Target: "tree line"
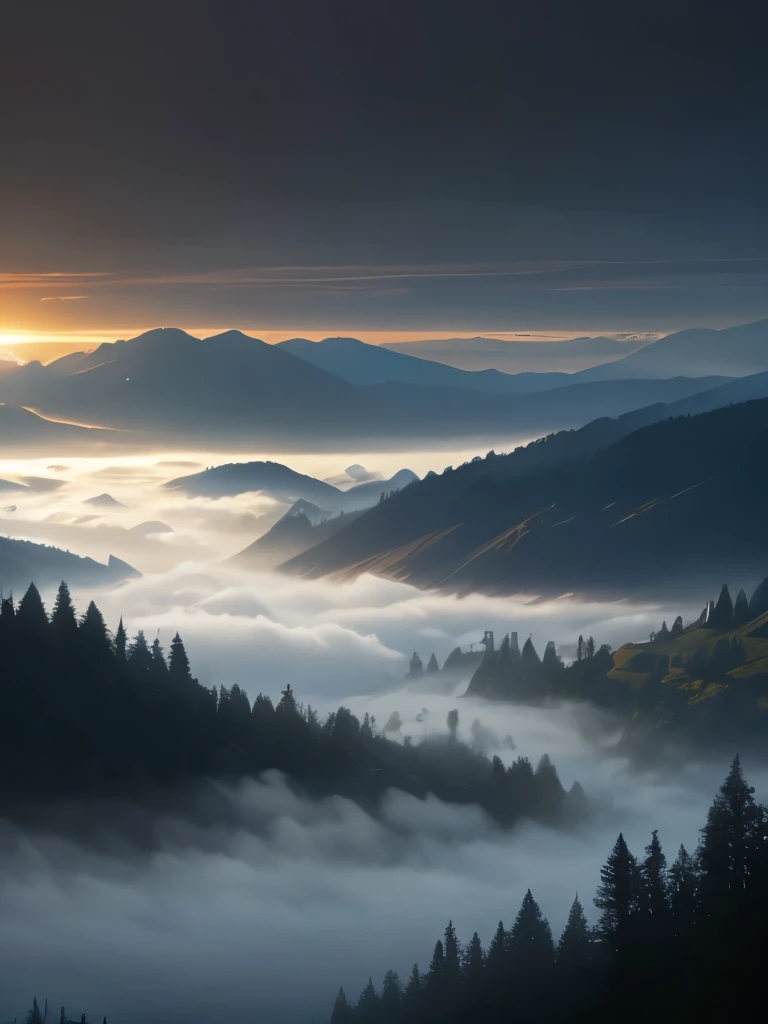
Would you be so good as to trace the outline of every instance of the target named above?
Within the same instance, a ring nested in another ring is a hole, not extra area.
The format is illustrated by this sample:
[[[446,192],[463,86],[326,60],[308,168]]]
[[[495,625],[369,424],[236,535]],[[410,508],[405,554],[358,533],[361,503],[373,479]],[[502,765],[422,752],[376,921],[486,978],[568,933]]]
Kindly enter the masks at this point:
[[[276,704],[262,692],[252,702],[241,685],[205,687],[194,677],[183,641],[177,632],[166,655],[158,637],[149,642],[141,630],[130,638],[121,618],[113,635],[94,601],[78,616],[65,582],[60,585],[50,616],[34,583],[16,606],[11,596],[0,600],[0,786],[7,808],[24,806],[30,797],[56,798],[97,793],[134,795],[149,787],[176,785],[179,780],[204,776],[236,777],[280,769],[316,797],[338,793],[375,810],[379,797],[391,786],[423,798],[428,792],[451,802],[479,804],[503,826],[527,816],[554,826],[583,817],[587,808],[580,786],[566,792],[547,756],[536,767],[521,757],[508,768],[457,739],[458,716],[450,719],[448,733],[415,743],[389,740],[367,714],[361,721],[344,706],[321,719],[314,708],[299,703],[289,684]],[[254,651],[253,676],[259,677],[258,651]]]
[[[451,920],[435,945],[426,972],[415,963],[405,983],[390,969],[378,991],[370,978],[357,1001],[352,1003],[341,988],[333,1008],[330,1024],[493,1024],[510,1021],[572,1021],[748,1019],[764,1001],[759,985],[768,937],[768,810],[756,802],[737,755],[707,815],[697,851],[689,853],[682,845],[670,866],[656,830],[639,858],[632,854],[620,833],[600,873],[601,881],[593,901],[600,917],[591,927],[577,895],[558,942],[529,889],[509,930],[500,920],[486,949],[476,932],[467,944],[461,944]]]

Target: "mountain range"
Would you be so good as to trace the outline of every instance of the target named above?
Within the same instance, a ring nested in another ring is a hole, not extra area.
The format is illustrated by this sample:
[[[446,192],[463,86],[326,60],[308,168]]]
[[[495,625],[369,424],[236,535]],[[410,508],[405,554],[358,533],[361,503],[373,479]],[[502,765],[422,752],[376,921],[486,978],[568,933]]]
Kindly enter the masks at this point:
[[[258,461],[246,463],[233,463],[207,469],[200,472],[171,480],[165,485],[168,489],[184,491],[190,497],[200,496],[217,498],[257,491],[283,503],[308,502],[327,514],[357,511],[370,507],[378,501],[382,494],[397,490],[419,480],[416,474],[407,469],[401,470],[388,480],[373,480],[358,484],[344,490],[310,476],[299,473],[279,463]]]
[[[383,347],[397,353],[434,361],[467,371],[498,370],[509,374],[532,373],[546,373],[554,370],[571,373],[622,358],[655,339],[633,338],[620,341],[610,337],[598,336],[551,342],[524,341],[479,337],[387,343]]]
[[[597,366],[574,375],[579,381],[602,381],[628,378],[645,379],[672,377],[681,374],[690,377],[702,377],[714,375],[743,376],[768,371],[768,319],[718,330],[701,328],[685,330],[668,335],[622,359],[608,365]]]
[[[438,587],[458,592],[524,593],[554,596],[567,593],[612,597],[686,587],[697,579],[709,586],[711,574],[738,570],[746,574],[768,561],[768,537],[764,524],[768,491],[758,456],[768,441],[768,398],[692,415],[666,416],[672,406],[631,413],[622,421],[597,422],[577,432],[557,434],[506,456],[493,455],[411,485],[280,567],[285,572],[312,577],[328,575],[344,578],[368,572],[429,588]],[[631,429],[644,418],[650,423]]]
[[[232,330],[202,341],[174,328],[153,330],[130,341],[107,342],[88,354],[70,354],[48,365],[31,363],[0,375],[0,402],[35,409],[49,418],[110,428],[92,435],[100,441],[143,445],[161,440],[183,445],[226,445],[229,449],[278,448],[300,444],[303,450],[349,449],[350,436],[365,445],[420,444],[426,439],[473,438],[504,435],[526,436],[554,429],[579,426],[600,415],[612,416],[659,401],[670,402],[723,383],[723,377],[642,381],[574,382],[537,393],[512,395],[479,393],[474,388],[392,381],[368,384],[352,383],[285,350]],[[368,362],[385,356],[372,345]]]

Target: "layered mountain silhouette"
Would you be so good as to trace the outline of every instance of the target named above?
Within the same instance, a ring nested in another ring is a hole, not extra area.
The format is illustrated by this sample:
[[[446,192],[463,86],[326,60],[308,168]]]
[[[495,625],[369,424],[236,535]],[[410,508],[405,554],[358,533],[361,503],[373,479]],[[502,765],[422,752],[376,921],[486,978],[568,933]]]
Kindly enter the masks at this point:
[[[583,431],[556,435],[508,456],[495,456],[424,479],[375,507],[337,533],[281,566],[284,571],[314,577],[333,574],[341,578],[367,572],[407,581],[419,587],[438,587],[459,592],[522,593],[556,596],[565,593],[618,596],[686,587],[698,580],[707,586],[712,573],[749,572],[768,561],[768,535],[765,530],[766,480],[758,456],[768,441],[768,398],[692,416],[665,417],[663,408],[629,415],[624,423],[594,423]],[[644,415],[659,421],[616,437]]]
[[[141,574],[125,562],[111,555],[106,565],[88,557],[81,557],[58,548],[28,541],[0,537],[0,575],[5,591],[23,592],[33,580],[41,587],[55,586],[65,577],[73,586],[102,586],[116,583]]]
[[[549,390],[572,383],[568,374],[563,372],[525,373],[503,373],[493,369],[471,372],[425,358],[418,358],[407,351],[407,346],[392,348],[368,344],[354,338],[336,337],[314,342],[299,338],[292,339],[279,343],[278,347],[350,382],[365,385],[395,382],[433,386],[446,386],[493,394],[514,395]]]
[[[367,508],[379,501],[382,494],[397,490],[417,480],[416,474],[404,468],[388,480],[375,480],[355,485],[346,490],[297,472],[279,463],[258,461],[223,465],[169,481],[165,486],[170,489],[184,491],[188,496],[223,497],[258,491],[284,503],[307,502],[329,515],[341,511],[355,511]]]
[[[742,376],[768,371],[768,319],[718,330],[701,328],[685,330],[671,334],[616,362],[586,370],[575,376],[580,381],[603,381],[627,378],[644,379],[673,377],[679,374],[704,377],[713,375]]]
[[[254,571],[274,570],[282,563],[297,556],[339,532],[362,513],[358,511],[347,514],[342,513],[332,516],[327,512],[308,502],[300,500],[264,535],[228,561],[238,567]]]
[[[670,402],[723,383],[721,378],[575,383],[534,394],[502,395],[449,386],[391,382],[363,385],[350,382],[286,351],[233,330],[202,341],[174,328],[153,330],[130,341],[107,342],[88,354],[71,354],[44,367],[34,362],[0,376],[0,402],[34,409],[51,418],[115,428],[125,432],[91,436],[111,442],[165,440],[184,445],[225,444],[230,448],[276,447],[300,444],[303,450],[347,446],[351,436],[360,444],[419,443],[427,438],[481,437],[506,433],[516,436],[581,425],[600,415],[612,416],[659,401]]]
[[[629,339],[620,341],[601,336],[597,337],[584,337],[558,342],[545,342],[510,340],[480,337],[389,343],[382,347],[397,353],[434,361],[469,371],[496,369],[508,374],[533,373],[547,373],[553,371],[575,372],[613,360],[620,359],[646,344],[653,339]]]

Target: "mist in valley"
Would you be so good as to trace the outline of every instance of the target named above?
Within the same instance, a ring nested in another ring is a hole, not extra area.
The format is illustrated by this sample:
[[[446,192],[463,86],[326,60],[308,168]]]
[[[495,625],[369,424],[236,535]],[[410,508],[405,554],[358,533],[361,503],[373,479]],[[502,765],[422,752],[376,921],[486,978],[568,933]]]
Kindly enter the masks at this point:
[[[529,886],[558,934],[577,891],[588,909],[602,863],[621,829],[634,852],[640,852],[656,827],[671,857],[681,842],[693,849],[710,800],[726,771],[727,763],[681,763],[673,770],[639,772],[614,753],[622,723],[582,702],[519,708],[463,697],[470,674],[412,684],[404,679],[414,650],[426,661],[434,651],[440,665],[454,648],[476,645],[486,630],[530,636],[540,653],[551,638],[566,661],[573,659],[579,633],[613,646],[647,637],[663,618],[695,618],[709,594],[693,594],[687,607],[615,602],[539,601],[534,593],[508,598],[445,595],[366,575],[344,584],[241,571],[225,561],[270,527],[288,507],[258,493],[218,499],[187,498],[162,486],[174,477],[224,460],[205,452],[191,459],[170,453],[144,458],[9,462],[0,465],[0,475],[29,484],[2,522],[4,532],[102,558],[114,552],[144,574],[113,587],[72,589],[79,611],[93,598],[113,630],[122,615],[130,636],[142,629],[166,647],[177,630],[184,639],[194,673],[205,687],[240,685],[252,700],[262,691],[276,701],[287,683],[323,717],[343,704],[359,717],[373,714],[380,729],[395,711],[402,722],[393,742],[446,733],[448,711],[459,710],[458,739],[506,762],[550,756],[566,789],[580,782],[592,812],[586,824],[558,830],[526,822],[504,832],[476,805],[454,805],[389,789],[375,813],[338,796],[313,801],[276,772],[232,786],[202,782],[174,809],[93,802],[30,812],[24,828],[5,820],[1,828],[0,932],[6,952],[0,970],[4,1006],[22,1015],[34,994],[119,1024],[208,1020],[246,1014],[266,1023],[324,1021],[340,983],[352,995],[390,966],[404,978],[415,960],[425,968],[433,943],[451,917],[463,942],[476,930],[487,944],[500,917],[510,925]],[[407,464],[423,473],[448,457],[394,453],[382,459],[365,456],[285,459],[292,467],[338,481],[353,462],[382,477]],[[757,765],[745,766],[760,795],[768,784]],[[121,504],[93,506],[86,500],[105,492]],[[42,594],[50,610],[54,594],[49,586]]]

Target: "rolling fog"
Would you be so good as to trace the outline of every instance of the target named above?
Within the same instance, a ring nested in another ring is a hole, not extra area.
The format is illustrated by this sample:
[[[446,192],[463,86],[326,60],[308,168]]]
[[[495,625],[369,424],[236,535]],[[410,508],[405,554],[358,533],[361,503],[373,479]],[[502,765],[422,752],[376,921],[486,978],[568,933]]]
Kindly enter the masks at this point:
[[[389,792],[377,820],[346,800],[309,801],[275,774],[230,790],[202,785],[186,815],[113,806],[41,813],[37,826],[23,834],[7,822],[0,824],[1,1017],[25,1014],[33,996],[117,1024],[221,1020],[230,1012],[266,1023],[326,1021],[339,984],[355,997],[372,973],[377,984],[389,966],[406,975],[415,959],[424,967],[450,916],[464,942],[476,929],[487,944],[500,917],[509,926],[529,885],[558,934],[577,890],[589,914],[600,868],[620,829],[638,854],[657,827],[670,860],[681,842],[692,848],[712,797],[728,764],[693,764],[639,776],[610,754],[618,724],[582,705],[542,709],[502,707],[456,697],[468,680],[443,693],[416,691],[403,680],[412,651],[443,660],[454,647],[479,640],[485,629],[531,635],[540,653],[550,638],[569,660],[580,632],[613,645],[644,637],[665,618],[696,615],[709,594],[692,595],[689,607],[549,602],[420,593],[402,584],[365,577],[346,585],[237,572],[221,563],[267,529],[286,508],[258,494],[214,501],[161,491],[162,481],[227,459],[162,457],[0,464],[0,477],[30,480],[33,490],[8,496],[18,510],[3,514],[0,530],[103,559],[113,552],[146,574],[110,591],[72,592],[80,610],[93,596],[113,627],[122,614],[131,635],[140,627],[167,646],[177,629],[182,633],[195,673],[205,685],[240,683],[253,699],[260,690],[276,698],[287,682],[322,714],[343,702],[358,714],[373,713],[381,726],[397,710],[407,735],[444,730],[448,710],[460,709],[459,736],[470,742],[477,718],[485,752],[504,757],[551,755],[566,788],[579,779],[594,805],[594,819],[580,831],[567,833],[526,825],[504,835],[478,810]],[[407,464],[421,473],[464,458],[426,453],[418,455],[282,458],[292,468],[337,480],[353,461],[385,476]],[[82,504],[84,499],[107,491],[126,507],[105,510]],[[159,521],[173,530],[139,537],[130,528],[145,521]],[[768,782],[755,764],[744,767],[761,798]],[[213,828],[203,810],[212,800],[228,811]]]

